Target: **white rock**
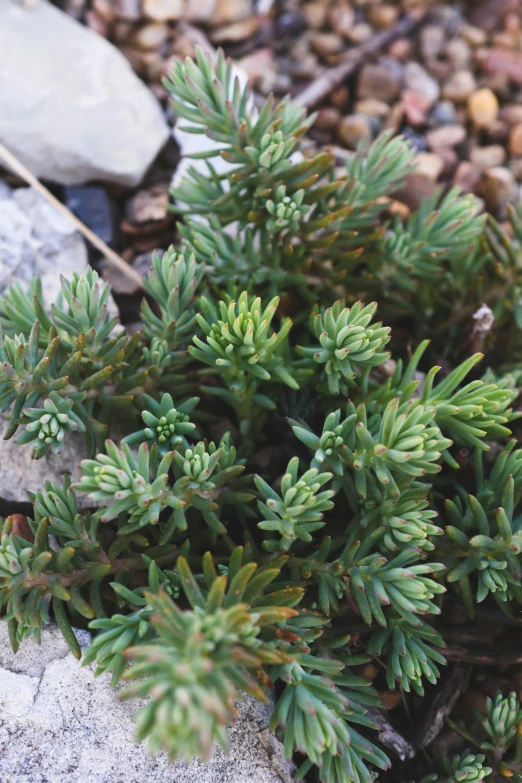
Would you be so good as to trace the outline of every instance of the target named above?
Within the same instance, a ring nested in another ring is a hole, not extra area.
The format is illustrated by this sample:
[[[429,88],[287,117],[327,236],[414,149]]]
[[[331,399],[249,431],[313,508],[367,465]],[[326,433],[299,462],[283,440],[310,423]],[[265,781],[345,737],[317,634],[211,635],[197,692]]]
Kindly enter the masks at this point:
[[[135,745],[132,734],[131,715],[138,705],[119,701],[106,675],[93,679],[93,666],[82,668],[68,650],[59,631],[52,627],[43,631],[41,647],[36,646],[31,640],[25,640],[16,656],[10,651],[6,623],[0,621],[0,780],[4,783],[116,783],[259,783],[292,783],[291,767],[279,762],[280,743],[268,743],[266,729],[271,709],[248,699],[239,705],[239,718],[230,730],[231,746],[228,758],[218,749],[209,766],[199,762],[169,764],[166,755],[148,756],[145,745]],[[76,634],[83,649],[90,643],[90,634],[80,630]]]
[[[35,276],[41,276],[45,301],[49,305],[56,299],[60,286],[60,275],[71,276],[74,271],[84,273],[88,260],[87,249],[83,239],[69,220],[59,212],[40,194],[32,188],[22,188],[11,191],[1,182],[0,197],[0,296],[4,295],[8,287],[17,281],[26,289]]]
[[[133,72],[129,62],[108,41],[43,0],[30,10],[7,0],[0,1],[0,141],[38,177],[65,184],[75,184],[98,178],[134,187],[138,183],[168,138],[169,130],[161,108],[155,97]]]

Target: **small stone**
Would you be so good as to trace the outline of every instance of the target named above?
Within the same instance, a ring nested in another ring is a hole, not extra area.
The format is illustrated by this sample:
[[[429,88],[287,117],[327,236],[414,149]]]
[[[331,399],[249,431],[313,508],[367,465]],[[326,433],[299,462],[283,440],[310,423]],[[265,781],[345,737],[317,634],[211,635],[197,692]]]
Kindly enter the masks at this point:
[[[318,110],[316,119],[313,127],[323,130],[334,130],[340,122],[341,116],[340,111],[334,107],[325,107]]]
[[[327,7],[326,3],[321,0],[317,2],[304,3],[302,6],[302,10],[310,28],[317,29],[323,27],[326,21]]]
[[[466,42],[467,41],[471,46],[476,47],[483,46],[487,41],[487,35],[481,28],[469,24],[465,24],[460,28],[460,33]]]
[[[289,68],[290,74],[295,80],[310,80],[315,76],[318,66],[318,59],[316,55],[311,53],[308,53],[290,64]]]
[[[437,103],[433,108],[430,114],[430,122],[437,126],[441,125],[458,124],[457,114],[453,103],[445,100]]]
[[[507,122],[509,126],[513,126],[522,123],[522,105],[518,104],[510,104],[504,106],[500,109],[499,118]]]
[[[406,205],[412,211],[417,211],[422,201],[434,195],[437,188],[436,182],[414,172],[407,176],[406,180],[403,186],[394,193],[394,197],[399,201]]]
[[[167,25],[162,23],[151,23],[143,26],[137,30],[132,39],[132,43],[136,48],[146,50],[154,50],[159,49],[166,39],[169,34],[169,29]]]
[[[366,23],[362,22],[354,25],[351,29],[349,35],[346,36],[349,40],[356,44],[361,44],[369,40],[374,35],[373,28]]]
[[[406,61],[410,57],[411,53],[411,43],[408,39],[401,38],[391,43],[388,52],[391,57],[399,61]]]
[[[361,140],[370,141],[372,137],[372,132],[370,123],[368,119],[362,115],[358,114],[354,114],[342,118],[337,129],[337,134],[340,142],[350,149],[356,149],[358,144]]]
[[[468,161],[461,161],[458,165],[455,171],[452,184],[465,192],[475,193],[477,191],[482,178],[481,173],[474,164]]]
[[[420,93],[408,89],[402,91],[401,95],[404,114],[409,124],[415,127],[426,124],[427,119],[427,115],[431,105],[430,99]]]
[[[468,111],[471,119],[475,126],[479,128],[486,128],[494,122],[498,116],[499,106],[498,101],[494,93],[488,88],[483,88],[474,92],[468,99]]]
[[[374,4],[370,6],[368,15],[371,24],[378,28],[387,29],[393,26],[397,20],[399,13],[399,7],[386,3],[384,4]]]
[[[158,185],[142,190],[138,191],[126,205],[125,213],[126,219],[132,223],[140,224],[154,221],[162,221],[168,216],[169,192],[167,185]]]
[[[96,186],[69,186],[64,189],[65,205],[101,239],[109,245],[113,242],[114,237],[113,228],[113,210],[105,188]]]
[[[422,66],[416,62],[408,62],[404,69],[404,81],[405,87],[415,92],[422,94],[432,105],[438,98],[440,93],[440,89],[436,80],[432,78]]]
[[[410,127],[405,127],[402,131],[401,136],[407,141],[419,152],[423,152],[427,150],[427,145],[426,140],[424,135],[416,132]]]
[[[509,12],[513,10],[518,10],[519,4],[519,0],[482,0],[482,2],[474,3],[471,11],[470,18],[471,22],[478,27],[487,32],[492,32],[497,28],[502,18]]]
[[[503,220],[506,205],[515,200],[517,191],[517,184],[513,173],[508,169],[504,167],[494,167],[489,169],[485,172],[482,187],[482,193],[488,210],[499,215]]]
[[[321,32],[318,32],[310,34],[310,43],[314,52],[322,58],[340,53],[343,49],[345,45],[342,37],[335,33]]]
[[[211,19],[215,11],[217,0],[185,0],[185,9],[183,19],[190,23],[207,22]]]
[[[137,21],[142,18],[141,7],[141,0],[112,0],[116,17],[123,20],[130,21]]]
[[[493,48],[488,51],[483,62],[483,66],[489,73],[502,73],[517,85],[522,85],[522,51],[514,51],[497,48]]]
[[[456,69],[460,70],[469,68],[471,61],[471,51],[469,43],[463,38],[458,37],[453,39],[447,43],[445,53],[452,66]]]
[[[522,155],[522,122],[512,127],[509,138],[509,148],[510,154],[517,157]]]
[[[397,133],[403,122],[404,115],[404,111],[403,107],[402,102],[398,102],[391,107],[384,123],[384,129],[393,131],[393,133]]]
[[[509,168],[512,172],[517,180],[522,181],[522,157],[512,159],[509,163]]]
[[[415,172],[417,175],[422,176],[431,181],[436,182],[444,169],[444,161],[438,154],[426,152],[421,152],[416,155],[413,162],[416,167]]]
[[[239,66],[244,70],[248,77],[250,85],[264,94],[270,93],[273,89],[276,82],[277,74],[277,64],[272,49],[268,48],[256,49],[253,53],[244,57],[238,61]]]
[[[349,89],[345,85],[341,85],[333,90],[330,95],[330,101],[332,105],[341,110],[345,109],[350,99],[350,93]]]
[[[142,0],[142,9],[145,16],[149,19],[155,22],[159,22],[174,21],[182,18],[184,14],[184,4],[183,0]]]
[[[85,15],[85,22],[87,27],[95,32],[99,35],[105,38],[108,38],[110,33],[109,25],[92,9],[89,9]]]
[[[370,98],[357,101],[354,108],[357,113],[365,114],[370,116],[382,118],[386,117],[390,109],[389,105],[385,102]]]
[[[436,58],[441,54],[446,38],[445,32],[443,27],[438,25],[426,25],[421,28],[419,36],[420,42],[420,49],[422,57],[426,60],[430,60]]]
[[[108,0],[92,0],[92,8],[96,13],[105,23],[109,25],[113,23],[115,19],[115,10],[113,4]]]
[[[442,92],[444,98],[455,103],[464,103],[476,89],[477,85],[473,75],[469,70],[456,71],[444,86]]]
[[[256,33],[260,25],[260,17],[252,16],[251,17],[219,27],[213,28],[209,33],[210,40],[217,43],[242,41],[249,38]]]
[[[492,45],[496,47],[503,47],[509,49],[514,49],[518,48],[519,42],[519,35],[505,31],[501,31],[493,35],[491,41]]]
[[[510,130],[509,125],[504,121],[497,119],[487,128],[487,135],[492,143],[500,144],[505,147],[508,141]]]
[[[466,136],[466,131],[464,127],[459,125],[448,125],[429,131],[426,135],[426,140],[429,148],[434,151],[443,148],[457,146],[463,142]]]
[[[249,18],[252,14],[252,5],[251,0],[217,0],[215,11],[212,16],[208,21],[209,25],[216,27],[229,24]]]
[[[443,179],[447,179],[453,175],[458,162],[458,157],[456,152],[454,149],[447,147],[442,147],[437,152],[443,162],[444,166],[441,176]]]
[[[295,36],[301,34],[310,26],[305,15],[301,13],[289,12],[280,15],[277,20],[274,27],[274,37],[279,40],[288,36]],[[258,10],[258,15],[262,15]],[[197,2],[197,0],[192,1]]]
[[[392,71],[383,65],[375,65],[370,64],[362,66],[358,82],[357,96],[359,99],[372,98],[388,103],[392,102],[398,97],[401,86],[400,81]]]
[[[490,146],[478,147],[473,148],[470,152],[470,160],[478,170],[482,172],[489,168],[497,166],[502,166],[505,161],[506,155],[504,147],[500,145],[488,145]]]
[[[336,33],[346,38],[349,38],[353,30],[355,16],[354,11],[350,4],[341,0],[340,2],[336,2],[328,11],[328,20],[331,27]],[[324,3],[325,7],[329,4]]]

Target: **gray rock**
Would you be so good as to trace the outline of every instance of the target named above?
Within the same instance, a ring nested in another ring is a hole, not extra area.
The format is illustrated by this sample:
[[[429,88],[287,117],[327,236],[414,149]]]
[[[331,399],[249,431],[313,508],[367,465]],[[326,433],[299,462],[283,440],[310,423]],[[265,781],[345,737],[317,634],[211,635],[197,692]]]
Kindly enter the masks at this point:
[[[427,98],[431,103],[435,103],[439,97],[440,89],[436,80],[427,73],[427,72],[419,63],[411,61],[407,63],[404,69],[404,81],[405,87],[421,94]]]
[[[82,668],[68,650],[58,630],[52,627],[44,631],[40,648],[27,639],[16,656],[10,651],[6,623],[0,623],[0,780],[4,783],[169,783],[293,783],[291,767],[280,759],[281,745],[266,732],[271,708],[248,699],[238,705],[238,719],[230,731],[231,746],[228,758],[218,749],[209,766],[199,762],[169,764],[164,753],[150,758],[144,744],[136,745],[132,736],[131,714],[139,705],[119,701],[106,675],[93,679],[93,666]],[[82,648],[89,646],[90,635],[83,630],[76,633]]]
[[[0,81],[3,85],[0,97],[0,139],[36,176],[64,184],[79,184],[95,178],[132,186],[139,183],[148,167],[169,137],[169,130],[160,105],[152,94],[133,72],[129,63],[108,41],[43,0],[28,11],[19,4],[2,0],[0,4]]]
[[[8,287],[18,281],[25,289],[36,275],[42,278],[42,287],[47,304],[52,303],[58,294],[61,274],[70,277],[73,271],[83,273],[88,262],[87,249],[84,241],[71,222],[46,201],[38,192],[31,188],[21,188],[10,192],[3,182],[0,191],[0,295],[4,295]]]

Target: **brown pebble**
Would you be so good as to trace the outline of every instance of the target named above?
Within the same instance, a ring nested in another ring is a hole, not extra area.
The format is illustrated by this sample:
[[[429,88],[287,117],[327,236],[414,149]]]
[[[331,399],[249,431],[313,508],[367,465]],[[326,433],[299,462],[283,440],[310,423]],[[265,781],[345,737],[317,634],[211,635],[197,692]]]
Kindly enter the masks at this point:
[[[387,102],[391,102],[397,98],[400,90],[400,83],[396,75],[389,68],[384,65],[374,65],[370,64],[364,66],[360,71],[357,94],[359,99],[366,98],[374,98]]]
[[[495,214],[501,219],[505,219],[505,209],[508,203],[513,202],[516,196],[517,186],[515,178],[513,174],[508,168],[502,167],[494,167],[487,170],[484,175],[481,192],[485,200],[487,209]]]
[[[421,202],[426,198],[433,196],[437,187],[436,183],[421,176],[414,172],[407,176],[405,183],[399,190],[394,193],[395,198],[405,204],[410,210],[415,211],[419,208]]]
[[[110,30],[109,26],[94,10],[90,9],[85,12],[85,22],[87,26],[94,31],[99,35],[105,38],[109,38]]]
[[[421,152],[416,155],[412,163],[416,166],[415,171],[417,175],[422,176],[431,181],[436,182],[444,169],[444,161],[440,156],[434,153]]]
[[[328,20],[331,27],[336,33],[346,38],[349,38],[354,29],[354,11],[350,4],[345,2],[338,2],[330,8],[328,12]],[[327,3],[323,3],[323,7],[327,8]]]
[[[159,22],[173,21],[182,18],[184,14],[184,4],[183,0],[142,0],[142,9],[145,16],[152,21]]]
[[[378,28],[386,29],[392,27],[397,20],[399,12],[399,7],[389,4],[374,4],[369,7],[368,16],[371,24]]]
[[[317,2],[312,2],[303,4],[301,9],[307,21],[310,28],[317,29],[322,28],[326,21],[327,8],[325,3],[320,0]]]
[[[350,93],[349,88],[343,85],[333,90],[330,95],[330,101],[332,105],[341,110],[345,109],[350,99]]]
[[[388,52],[391,57],[399,61],[404,61],[408,60],[411,54],[411,42],[406,39],[398,39],[389,46]]]
[[[113,3],[109,0],[92,0],[92,8],[96,13],[106,24],[111,25],[114,21],[116,17],[115,11]]]
[[[519,0],[481,0],[481,1],[473,3],[470,16],[471,23],[487,32],[491,32],[496,29],[505,15],[509,12],[518,9],[519,5]]]
[[[337,126],[340,120],[340,111],[334,107],[325,107],[318,110],[316,119],[313,127],[323,130],[334,130]]]
[[[453,185],[459,187],[462,191],[467,192],[475,193],[477,190],[481,181],[481,173],[470,161],[463,161],[458,164],[453,177]]]
[[[159,49],[166,39],[169,33],[169,29],[167,25],[162,23],[151,23],[143,26],[136,31],[132,38],[132,45],[139,49],[148,50]]]
[[[486,53],[483,62],[483,66],[489,73],[502,73],[518,85],[522,85],[522,51],[515,51],[498,48],[493,48]]]
[[[374,35],[373,29],[371,26],[363,22],[356,24],[351,28],[349,33],[346,37],[352,42],[357,44],[361,44],[370,39]]]
[[[510,104],[502,107],[499,113],[499,118],[507,122],[511,126],[518,125],[516,124],[522,123],[522,105],[518,104]]]
[[[217,43],[242,41],[249,38],[256,33],[260,25],[260,17],[252,16],[252,17],[244,19],[222,26],[214,28],[208,34],[210,40]]]
[[[499,106],[497,98],[490,88],[482,88],[471,94],[468,99],[468,110],[470,118],[475,126],[479,128],[486,128],[494,122],[498,116]]]
[[[426,139],[428,146],[432,151],[436,151],[441,148],[448,147],[453,147],[457,146],[463,142],[466,136],[466,131],[463,126],[452,124],[454,125],[446,125],[429,131],[426,135]]]
[[[455,103],[464,103],[476,89],[477,85],[473,74],[468,70],[456,71],[443,88],[442,93],[442,97]]]
[[[522,122],[512,127],[509,137],[509,151],[511,155],[516,156],[522,156]]]
[[[488,145],[490,146],[476,147],[470,151],[470,160],[477,169],[482,172],[489,168],[497,166],[502,166],[506,157],[505,149],[500,145]]]
[[[356,149],[358,143],[362,140],[370,141],[372,137],[372,132],[370,124],[367,118],[360,114],[353,114],[342,118],[337,129],[337,134],[340,142],[350,149]]]
[[[169,198],[168,187],[159,185],[138,191],[127,203],[125,210],[126,220],[132,223],[137,224],[145,223],[153,221],[162,221],[167,217]]]
[[[310,43],[313,50],[316,54],[323,58],[332,55],[340,53],[344,47],[343,38],[335,33],[321,32],[315,32],[310,35]]]
[[[252,15],[252,4],[251,0],[217,0],[216,7],[212,15],[208,20],[208,24],[215,27],[234,23],[241,20],[250,18]]]
[[[381,118],[386,117],[390,109],[389,105],[387,103],[371,98],[366,98],[356,102],[355,107],[355,112]]]

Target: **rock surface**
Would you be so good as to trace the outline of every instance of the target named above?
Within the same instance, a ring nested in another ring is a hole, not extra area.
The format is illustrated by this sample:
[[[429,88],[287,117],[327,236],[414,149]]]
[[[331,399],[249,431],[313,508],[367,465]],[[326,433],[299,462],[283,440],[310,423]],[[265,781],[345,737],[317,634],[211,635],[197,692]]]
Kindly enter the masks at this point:
[[[0,141],[38,177],[65,184],[78,184],[95,178],[130,186],[137,184],[168,138],[169,130],[158,101],[133,72],[127,60],[106,40],[43,0],[35,8],[25,9],[19,4],[4,0],[0,4],[0,81],[3,86],[0,97]]]
[[[71,222],[46,201],[38,192],[31,188],[22,188],[12,191],[0,181],[0,296],[4,295],[8,287],[18,281],[25,289],[36,275],[41,277],[43,290],[47,304],[54,302],[60,287],[60,274],[70,276],[73,271],[83,273],[88,262],[87,249],[84,241]]]
[[[40,648],[29,640],[25,640],[16,656],[10,651],[6,623],[0,623],[0,781],[13,783],[156,783],[292,783],[291,769],[278,758],[280,744],[275,740],[268,742],[267,726],[271,709],[248,699],[239,705],[239,718],[230,731],[231,747],[228,758],[219,749],[209,766],[197,761],[170,765],[164,754],[149,758],[144,744],[136,745],[132,737],[131,715],[138,705],[119,701],[107,675],[94,679],[91,666],[82,668],[69,651],[57,628],[45,629]],[[91,636],[83,630],[76,633],[82,647],[88,646]]]

